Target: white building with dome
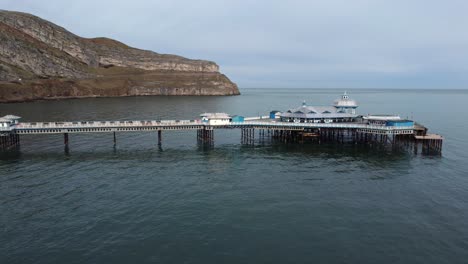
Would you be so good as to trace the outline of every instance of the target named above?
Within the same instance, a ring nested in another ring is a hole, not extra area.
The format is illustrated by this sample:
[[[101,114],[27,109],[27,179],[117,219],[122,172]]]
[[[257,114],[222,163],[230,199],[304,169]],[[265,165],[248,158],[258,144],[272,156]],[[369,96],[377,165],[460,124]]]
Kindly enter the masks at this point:
[[[335,100],[332,106],[309,106],[304,102],[300,107],[287,110],[286,112],[279,114],[280,120],[283,122],[310,123],[321,123],[344,122],[352,122],[357,117],[356,110],[358,106],[357,101],[350,99],[346,92],[339,99]]]
[[[349,97],[346,92],[342,95],[342,97],[334,101],[334,107],[338,109],[338,112],[343,112],[355,115],[356,113],[356,109],[358,106],[356,101],[349,98]]]

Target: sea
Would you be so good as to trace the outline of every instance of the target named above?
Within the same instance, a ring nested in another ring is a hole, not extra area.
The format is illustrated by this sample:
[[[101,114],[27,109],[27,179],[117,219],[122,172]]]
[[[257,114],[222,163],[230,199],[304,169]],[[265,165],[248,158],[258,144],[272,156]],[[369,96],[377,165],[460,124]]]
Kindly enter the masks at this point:
[[[213,145],[197,144],[196,131],[163,131],[162,145],[158,147],[157,132],[117,133],[117,143],[114,147],[112,134],[70,134],[68,150],[64,148],[62,135],[22,136],[20,149],[0,153],[0,263],[297,263],[468,263],[468,129],[467,114],[468,90],[454,90],[348,89],[348,95],[359,103],[358,114],[396,114],[428,126],[429,132],[443,135],[444,141],[442,155],[422,155],[402,150],[392,151],[351,144],[283,143],[259,140],[251,144],[242,144],[239,130],[215,130]],[[271,110],[283,110],[299,106],[304,100],[309,105],[329,105],[343,94],[344,89],[241,89],[242,95],[228,97],[208,96],[96,98],[0,104],[0,115],[13,114],[21,116],[23,121],[57,121],[195,119],[203,112],[222,112],[246,116],[268,115]]]

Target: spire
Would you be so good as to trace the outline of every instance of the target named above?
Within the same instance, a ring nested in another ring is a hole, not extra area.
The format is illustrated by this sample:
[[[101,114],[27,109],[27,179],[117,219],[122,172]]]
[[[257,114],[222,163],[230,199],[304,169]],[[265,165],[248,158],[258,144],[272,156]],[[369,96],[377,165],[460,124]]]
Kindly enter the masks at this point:
[[[348,97],[346,90],[342,96],[342,99],[345,100],[349,99],[349,95]]]

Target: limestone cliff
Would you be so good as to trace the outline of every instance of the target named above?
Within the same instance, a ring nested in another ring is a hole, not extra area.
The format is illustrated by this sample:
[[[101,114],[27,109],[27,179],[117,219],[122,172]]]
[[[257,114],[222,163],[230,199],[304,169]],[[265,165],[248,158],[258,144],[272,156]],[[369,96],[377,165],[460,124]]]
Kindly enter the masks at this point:
[[[217,64],[210,61],[188,59],[180,56],[164,54],[133,48],[114,40],[106,38],[87,39],[77,36],[63,28],[45,20],[29,14],[0,10],[0,102],[23,101],[29,100],[83,97],[157,95],[239,95],[238,87],[221,73]]]

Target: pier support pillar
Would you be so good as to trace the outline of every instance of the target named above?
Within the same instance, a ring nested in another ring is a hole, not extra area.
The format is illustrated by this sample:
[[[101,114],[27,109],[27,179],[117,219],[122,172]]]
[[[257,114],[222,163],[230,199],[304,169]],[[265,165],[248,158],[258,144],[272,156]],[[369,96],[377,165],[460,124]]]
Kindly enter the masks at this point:
[[[214,143],[214,132],[213,128],[208,127],[204,127],[204,128],[197,130],[197,140],[198,144],[205,146],[212,146]]]
[[[6,136],[0,136],[0,148],[1,150],[5,150],[6,148]]]
[[[162,143],[162,131],[160,130],[158,130],[158,145],[161,145]]]
[[[115,147],[116,144],[116,132],[113,132],[113,141]]]
[[[64,145],[68,146],[69,144],[69,137],[68,133],[64,133]]]

